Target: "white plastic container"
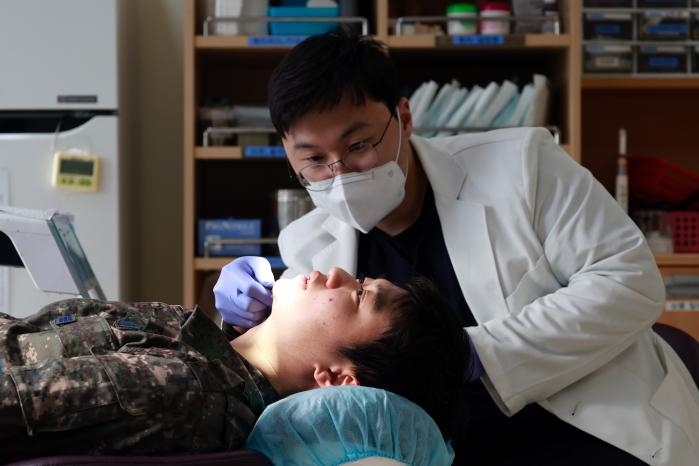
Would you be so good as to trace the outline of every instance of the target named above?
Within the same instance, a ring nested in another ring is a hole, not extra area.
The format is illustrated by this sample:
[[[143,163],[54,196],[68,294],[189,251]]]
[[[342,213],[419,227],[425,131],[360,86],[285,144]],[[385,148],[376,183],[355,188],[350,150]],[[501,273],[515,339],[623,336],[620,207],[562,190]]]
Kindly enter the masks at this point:
[[[475,35],[478,31],[478,26],[475,20],[477,17],[477,7],[473,4],[467,3],[451,4],[447,8],[447,16],[450,18],[458,18],[460,21],[448,21],[447,25],[448,35]]]
[[[505,18],[510,16],[510,4],[505,2],[487,2],[482,4],[480,14],[482,19],[489,18]],[[481,34],[486,35],[509,35],[510,25],[509,20],[496,20],[492,21],[482,20],[480,26]]]
[[[253,1],[247,0],[214,0],[214,17],[237,17],[244,16],[248,17],[263,16],[267,16],[268,4],[268,0],[257,0]],[[213,32],[217,35],[236,35],[240,34],[255,35],[266,35],[268,31],[268,24],[263,22],[257,23],[248,22],[246,23],[239,23],[235,21],[222,21],[214,24]]]

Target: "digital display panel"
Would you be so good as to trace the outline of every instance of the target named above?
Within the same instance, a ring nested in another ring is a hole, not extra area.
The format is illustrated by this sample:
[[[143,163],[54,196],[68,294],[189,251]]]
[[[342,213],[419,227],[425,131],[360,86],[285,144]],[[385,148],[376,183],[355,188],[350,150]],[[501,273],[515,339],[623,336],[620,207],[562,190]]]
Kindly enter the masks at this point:
[[[60,173],[65,174],[81,175],[92,176],[94,169],[94,162],[92,161],[73,159],[62,159],[60,162]]]

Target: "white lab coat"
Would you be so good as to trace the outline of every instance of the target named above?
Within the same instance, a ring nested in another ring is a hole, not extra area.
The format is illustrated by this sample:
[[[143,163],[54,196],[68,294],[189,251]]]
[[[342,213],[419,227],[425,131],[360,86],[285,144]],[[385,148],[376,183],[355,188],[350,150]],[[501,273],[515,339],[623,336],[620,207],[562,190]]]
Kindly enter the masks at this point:
[[[464,296],[479,326],[467,328],[487,374],[482,380],[505,414],[511,415],[535,401],[561,419],[654,465],[699,466],[699,392],[677,354],[649,328],[661,312],[665,288],[643,235],[590,173],[566,155],[544,129],[521,128],[430,140],[414,136],[411,140],[432,187],[446,245]],[[284,277],[337,266],[356,273],[358,232],[318,208],[283,229],[279,241],[283,260],[288,266]]]

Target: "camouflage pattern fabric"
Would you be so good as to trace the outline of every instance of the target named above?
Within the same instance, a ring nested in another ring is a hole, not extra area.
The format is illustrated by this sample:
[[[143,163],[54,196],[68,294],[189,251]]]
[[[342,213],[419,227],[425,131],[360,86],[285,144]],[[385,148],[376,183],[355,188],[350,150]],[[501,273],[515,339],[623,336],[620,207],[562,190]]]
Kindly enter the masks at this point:
[[[232,349],[224,334],[203,312],[160,303],[123,303],[81,299],[70,299],[48,305],[32,316],[20,320],[0,312],[0,462],[54,454],[113,454],[134,455],[190,453],[236,449],[242,446],[256,419],[265,407],[279,398],[268,381]]]

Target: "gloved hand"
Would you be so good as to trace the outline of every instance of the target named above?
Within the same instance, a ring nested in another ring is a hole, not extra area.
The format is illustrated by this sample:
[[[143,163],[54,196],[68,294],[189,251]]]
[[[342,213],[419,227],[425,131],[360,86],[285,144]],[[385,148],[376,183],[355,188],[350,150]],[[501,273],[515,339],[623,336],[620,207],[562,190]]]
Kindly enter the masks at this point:
[[[272,304],[272,293],[271,289],[274,284],[274,278],[270,263],[263,257],[246,256],[238,258],[224,266],[214,287],[215,305],[221,314],[224,322],[246,328],[255,326],[262,322],[268,315]]]

